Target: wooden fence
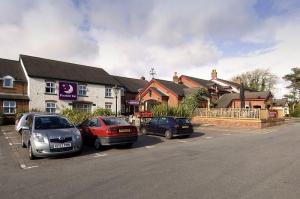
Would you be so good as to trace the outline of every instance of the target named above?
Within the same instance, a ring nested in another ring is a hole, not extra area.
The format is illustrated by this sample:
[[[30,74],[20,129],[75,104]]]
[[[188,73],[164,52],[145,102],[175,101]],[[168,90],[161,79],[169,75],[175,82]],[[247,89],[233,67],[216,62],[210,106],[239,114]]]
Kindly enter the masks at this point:
[[[244,119],[261,119],[261,111],[265,111],[264,110],[258,109],[254,109],[246,108],[242,109],[238,108],[213,108],[209,109],[205,108],[199,108],[195,110],[194,115],[195,116],[203,117],[208,118],[225,118]]]

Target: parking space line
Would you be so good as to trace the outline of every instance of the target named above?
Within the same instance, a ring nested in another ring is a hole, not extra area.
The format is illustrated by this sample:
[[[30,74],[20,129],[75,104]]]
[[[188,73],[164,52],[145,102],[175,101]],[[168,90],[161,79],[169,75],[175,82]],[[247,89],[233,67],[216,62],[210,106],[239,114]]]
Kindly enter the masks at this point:
[[[36,168],[39,166],[35,165],[31,166],[27,166],[24,164],[20,164],[21,169],[27,170],[28,169]]]
[[[206,139],[212,139],[214,137],[206,136],[208,137],[203,137]]]
[[[231,135],[233,134],[227,133],[223,134],[226,135]]]
[[[182,140],[177,141],[180,143],[186,143],[188,141]]]
[[[154,146],[145,146],[145,148],[149,149],[154,148]]]
[[[21,145],[21,143],[12,143],[10,142],[9,144],[10,146],[15,145]]]
[[[103,153],[104,154],[98,153],[97,152],[94,156],[95,158],[99,157],[103,157],[108,155],[109,154]]]
[[[4,135],[15,134],[15,132],[3,132]]]
[[[11,139],[16,138],[18,137],[5,137],[5,139]]]

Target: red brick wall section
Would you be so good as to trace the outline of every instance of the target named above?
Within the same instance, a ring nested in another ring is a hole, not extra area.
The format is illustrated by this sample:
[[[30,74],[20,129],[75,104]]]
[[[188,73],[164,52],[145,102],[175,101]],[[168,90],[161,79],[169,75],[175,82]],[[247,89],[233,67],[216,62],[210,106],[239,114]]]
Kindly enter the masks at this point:
[[[278,119],[264,120],[239,120],[235,119],[217,118],[209,118],[197,117],[197,116],[192,119],[192,123],[196,125],[206,124],[210,124],[215,126],[237,128],[254,128],[254,129],[270,127],[271,126],[280,125],[284,123],[284,119],[282,118]]]

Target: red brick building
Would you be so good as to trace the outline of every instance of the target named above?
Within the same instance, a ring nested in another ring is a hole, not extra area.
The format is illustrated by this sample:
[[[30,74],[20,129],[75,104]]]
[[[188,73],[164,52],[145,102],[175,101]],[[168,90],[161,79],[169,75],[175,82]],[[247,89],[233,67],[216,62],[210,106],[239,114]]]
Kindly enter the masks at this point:
[[[19,61],[10,60],[4,59],[0,59],[0,113],[3,114],[5,123],[12,123],[15,118],[15,113],[28,111],[29,105],[29,99],[27,93],[27,82],[25,76],[21,67]]]

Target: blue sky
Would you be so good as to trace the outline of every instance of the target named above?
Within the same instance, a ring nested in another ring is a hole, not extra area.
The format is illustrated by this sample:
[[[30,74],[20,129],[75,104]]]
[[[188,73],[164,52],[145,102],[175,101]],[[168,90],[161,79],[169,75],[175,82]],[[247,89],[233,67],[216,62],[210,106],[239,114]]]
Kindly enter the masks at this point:
[[[62,1],[46,0],[12,0],[0,2],[0,53],[3,58],[17,59],[20,53],[102,67],[112,74],[136,77],[144,75],[149,78],[148,74],[151,67],[156,68],[158,78],[171,79],[174,72],[181,74],[190,75],[206,79],[210,79],[210,71],[216,67],[220,78],[229,79],[237,74],[258,68],[264,68],[269,69],[280,77],[289,72],[290,68],[298,65],[300,61],[298,54],[300,43],[299,37],[300,33],[300,0],[213,0],[209,1],[199,0],[163,0],[83,0]],[[284,89],[285,83],[280,79],[276,95],[281,96],[288,91]]]

